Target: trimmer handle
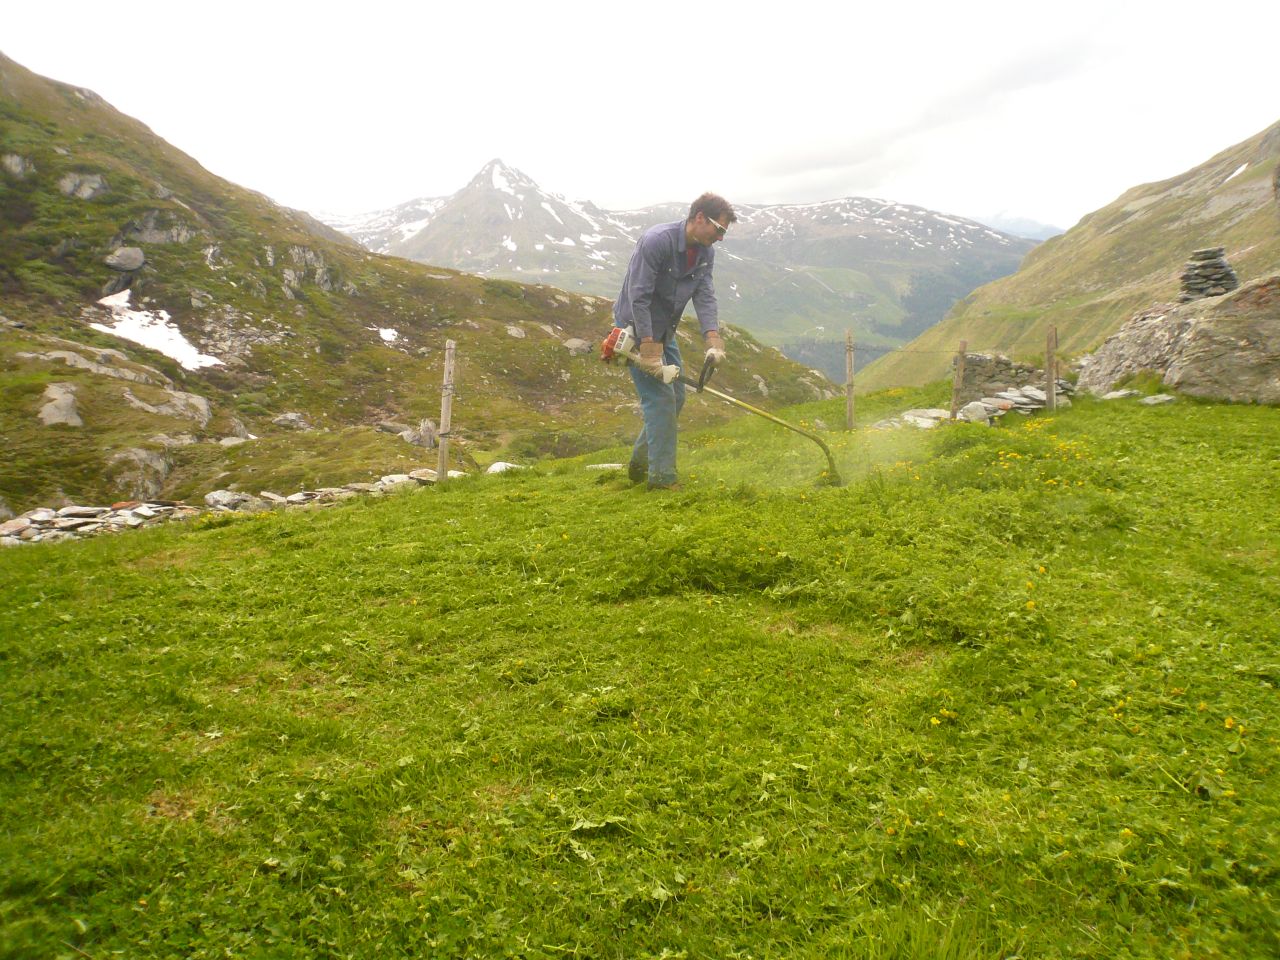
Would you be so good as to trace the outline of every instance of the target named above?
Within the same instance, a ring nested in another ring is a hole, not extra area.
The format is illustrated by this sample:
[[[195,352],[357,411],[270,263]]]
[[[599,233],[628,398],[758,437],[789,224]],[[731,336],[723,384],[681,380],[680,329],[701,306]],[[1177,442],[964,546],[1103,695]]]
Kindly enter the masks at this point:
[[[696,386],[696,391],[701,392],[703,388],[710,380],[715,371],[717,364],[708,356],[704,361]]]

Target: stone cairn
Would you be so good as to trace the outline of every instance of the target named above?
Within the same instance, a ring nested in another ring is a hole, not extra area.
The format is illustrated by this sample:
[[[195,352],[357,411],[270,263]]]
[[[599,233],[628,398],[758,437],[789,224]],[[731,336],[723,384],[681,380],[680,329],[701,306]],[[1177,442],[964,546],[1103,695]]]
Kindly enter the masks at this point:
[[[1213,247],[1193,251],[1181,276],[1181,294],[1178,302],[1185,303],[1204,298],[1224,295],[1239,286],[1238,276],[1224,257],[1225,247]]]

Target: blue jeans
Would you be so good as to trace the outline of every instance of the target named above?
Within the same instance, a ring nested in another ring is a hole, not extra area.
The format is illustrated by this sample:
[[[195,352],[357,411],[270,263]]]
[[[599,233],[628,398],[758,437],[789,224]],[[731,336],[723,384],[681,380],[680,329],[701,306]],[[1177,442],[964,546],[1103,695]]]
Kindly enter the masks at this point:
[[[635,441],[632,454],[632,462],[647,463],[648,483],[665,485],[676,482],[676,464],[677,418],[685,400],[685,386],[678,381],[666,384],[632,364],[629,368],[640,401],[644,425]],[[663,363],[683,366],[674,331],[664,346]]]

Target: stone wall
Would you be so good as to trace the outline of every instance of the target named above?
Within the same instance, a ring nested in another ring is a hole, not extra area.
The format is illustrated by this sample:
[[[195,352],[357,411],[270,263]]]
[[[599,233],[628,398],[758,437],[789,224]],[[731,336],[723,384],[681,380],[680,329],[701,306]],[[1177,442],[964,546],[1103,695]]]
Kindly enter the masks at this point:
[[[1014,391],[1027,386],[1044,389],[1045,379],[1043,370],[998,354],[966,353],[965,358],[965,368],[960,390],[960,404],[964,405],[972,401],[994,396],[1006,391]],[[955,363],[953,359],[953,376]],[[1061,387],[1066,385],[1060,381]]]

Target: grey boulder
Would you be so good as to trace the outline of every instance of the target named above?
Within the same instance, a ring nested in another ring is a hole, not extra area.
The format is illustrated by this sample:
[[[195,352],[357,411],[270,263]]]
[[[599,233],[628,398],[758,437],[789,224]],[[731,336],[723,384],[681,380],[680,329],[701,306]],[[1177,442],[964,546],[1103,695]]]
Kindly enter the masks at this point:
[[[106,265],[113,269],[124,272],[132,272],[140,269],[146,261],[145,254],[141,248],[135,247],[120,247],[105,258]]]

